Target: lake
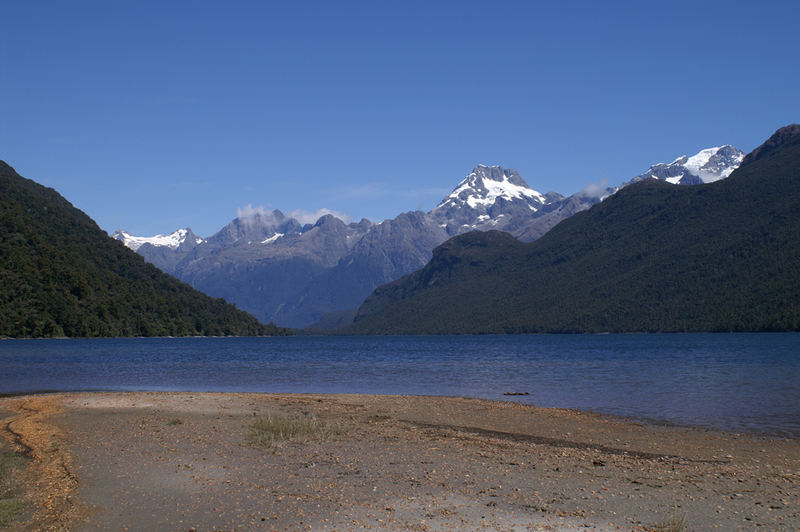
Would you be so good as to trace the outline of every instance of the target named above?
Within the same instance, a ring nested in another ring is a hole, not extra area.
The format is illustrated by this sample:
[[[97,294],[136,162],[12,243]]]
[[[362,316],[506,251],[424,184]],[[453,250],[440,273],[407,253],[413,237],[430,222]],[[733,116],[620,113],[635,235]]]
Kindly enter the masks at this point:
[[[173,338],[0,340],[0,392],[99,390],[139,390],[399,394],[463,396],[517,401],[542,406],[583,409],[655,422],[800,437],[800,334],[686,334],[340,337],[223,338]],[[510,397],[505,393],[528,393]]]

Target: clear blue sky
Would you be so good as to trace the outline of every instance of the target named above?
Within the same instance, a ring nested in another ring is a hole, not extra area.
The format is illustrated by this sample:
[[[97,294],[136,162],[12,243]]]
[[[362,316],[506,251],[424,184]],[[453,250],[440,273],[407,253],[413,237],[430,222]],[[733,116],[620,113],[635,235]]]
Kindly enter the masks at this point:
[[[313,212],[323,208],[380,221],[408,210],[433,208],[478,162],[516,168],[535,189],[571,194],[594,182],[616,184],[646,170],[649,165],[725,143],[749,152],[780,126],[800,121],[800,2],[598,2],[268,1],[52,2],[6,0],[0,6],[0,157],[24,175],[59,191],[109,232],[119,228],[144,236],[190,226],[202,237],[217,231],[247,205]]]

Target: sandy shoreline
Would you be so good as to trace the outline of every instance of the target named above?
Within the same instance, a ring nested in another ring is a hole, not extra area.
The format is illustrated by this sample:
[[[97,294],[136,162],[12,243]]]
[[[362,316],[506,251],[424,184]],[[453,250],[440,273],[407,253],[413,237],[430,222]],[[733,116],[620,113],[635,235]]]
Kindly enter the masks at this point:
[[[145,392],[127,393],[97,392],[0,398],[0,417],[4,440],[29,456],[20,480],[28,487],[30,521],[16,524],[16,529],[91,530],[477,530],[647,530],[684,521],[686,530],[745,529],[794,530],[800,528],[800,441],[649,425],[589,413],[465,398],[346,395],[288,395]],[[246,442],[247,426],[269,414],[314,417],[334,429],[305,443],[285,442],[266,450]]]

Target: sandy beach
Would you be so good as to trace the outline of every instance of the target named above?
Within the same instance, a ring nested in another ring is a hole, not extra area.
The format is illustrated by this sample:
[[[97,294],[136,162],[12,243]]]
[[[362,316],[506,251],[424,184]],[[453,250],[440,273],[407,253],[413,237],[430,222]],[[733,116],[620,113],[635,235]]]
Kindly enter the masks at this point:
[[[0,398],[0,420],[5,446],[26,456],[16,475],[28,505],[11,530],[588,530],[795,530],[800,528],[800,441],[747,434],[730,434],[696,429],[655,426],[596,414],[466,398],[342,395],[286,395],[136,392],[50,394]],[[266,447],[248,440],[248,429],[266,416],[316,420],[324,429],[300,441],[280,441]]]

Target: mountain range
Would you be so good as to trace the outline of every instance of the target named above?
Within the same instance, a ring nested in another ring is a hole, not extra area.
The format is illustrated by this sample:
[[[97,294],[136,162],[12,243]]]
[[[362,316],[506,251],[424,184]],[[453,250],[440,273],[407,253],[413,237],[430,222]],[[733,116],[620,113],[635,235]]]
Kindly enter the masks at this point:
[[[375,288],[422,268],[431,259],[434,248],[450,238],[472,231],[502,230],[525,242],[536,240],[562,221],[617,193],[620,188],[650,178],[683,185],[709,183],[725,178],[741,163],[744,153],[731,146],[705,149],[691,157],[679,157],[671,163],[654,165],[646,172],[617,187],[592,187],[571,196],[551,192],[543,194],[532,188],[517,171],[496,166],[479,165],[464,179],[431,212],[411,211],[380,223],[364,220],[349,224],[331,215],[322,216],[315,224],[303,224],[277,210],[270,213],[257,211],[238,217],[209,238],[200,238],[189,229],[180,229],[172,234],[141,238],[119,230],[113,236],[156,266],[210,295],[224,299],[251,313],[263,322],[274,322],[282,326],[306,327],[316,323],[319,329],[331,329],[351,321],[356,309]]]
[[[288,332],[259,323],[256,319],[222,300],[205,295],[145,262],[143,258],[110,237],[86,215],[53,190],[20,176],[6,162],[0,161],[0,337],[178,336],[195,335],[274,335]]]
[[[520,242],[508,233],[474,231],[451,239],[434,250],[432,259],[423,269],[377,289],[358,310],[354,322],[341,332],[381,334],[596,332],[795,331],[800,327],[800,124],[784,127],[750,154],[730,173],[714,160],[719,151],[675,161],[687,170],[695,168],[699,159],[707,161],[689,176],[680,169],[657,165],[649,172],[659,179],[639,179],[597,205],[566,220],[532,243]],[[679,187],[686,180],[701,179],[703,185]]]

